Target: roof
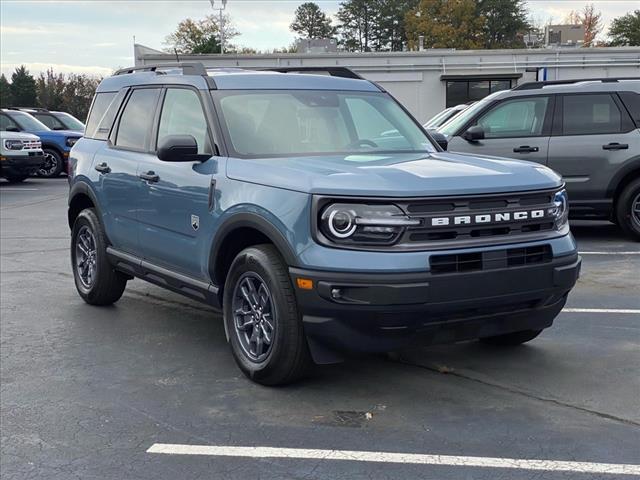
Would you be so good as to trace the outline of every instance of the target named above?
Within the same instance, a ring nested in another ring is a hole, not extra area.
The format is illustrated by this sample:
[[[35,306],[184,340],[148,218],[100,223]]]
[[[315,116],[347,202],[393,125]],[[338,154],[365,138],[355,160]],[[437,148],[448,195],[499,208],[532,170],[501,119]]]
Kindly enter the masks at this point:
[[[284,73],[234,68],[206,69],[206,75],[190,74],[184,74],[178,69],[172,69],[152,71],[120,71],[116,75],[104,79],[98,88],[97,92],[117,91],[125,87],[139,85],[189,85],[199,89],[238,90],[315,90],[364,91],[377,92],[382,91],[373,82],[361,79],[339,77],[328,75],[300,73]]]

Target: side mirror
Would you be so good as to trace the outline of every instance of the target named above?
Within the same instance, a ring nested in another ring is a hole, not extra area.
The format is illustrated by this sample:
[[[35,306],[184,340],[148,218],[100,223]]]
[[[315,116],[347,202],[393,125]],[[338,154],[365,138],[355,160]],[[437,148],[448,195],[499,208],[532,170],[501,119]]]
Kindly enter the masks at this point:
[[[462,138],[470,142],[474,142],[485,138],[485,133],[484,129],[480,126],[471,126],[462,134]]]
[[[5,131],[10,132],[20,132],[20,129],[18,127],[14,126],[7,126],[5,129]]]
[[[158,145],[157,152],[157,156],[160,160],[168,162],[188,162],[200,160],[198,153],[198,147],[197,142],[192,135],[169,135],[162,138]]]
[[[432,131],[428,133],[430,133],[432,137],[435,141],[442,149],[446,151],[448,148],[448,141],[445,135],[441,133],[434,131]]]

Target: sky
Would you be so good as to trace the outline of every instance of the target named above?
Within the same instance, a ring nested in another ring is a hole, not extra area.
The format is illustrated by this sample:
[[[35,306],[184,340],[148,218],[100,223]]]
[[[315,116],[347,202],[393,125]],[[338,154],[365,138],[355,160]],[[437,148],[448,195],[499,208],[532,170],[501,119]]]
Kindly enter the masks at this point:
[[[2,73],[9,76],[19,64],[25,64],[33,75],[51,68],[57,73],[85,73],[102,76],[111,74],[114,69],[133,65],[133,50],[134,36],[136,42],[158,50],[164,48],[163,40],[182,19],[189,17],[197,19],[213,12],[209,1],[103,0],[0,0],[0,64]],[[232,41],[237,45],[266,50],[288,46],[295,40],[295,35],[289,29],[296,7],[304,1],[297,0],[228,0],[226,11],[241,34]],[[606,31],[612,19],[638,8],[638,2],[631,0],[528,0],[527,4],[531,15],[536,23],[545,24],[551,19],[560,23],[570,11],[580,9],[587,3],[593,3],[602,13]],[[337,0],[316,1],[323,10],[334,17],[340,5]],[[217,8],[222,0],[214,0]]]

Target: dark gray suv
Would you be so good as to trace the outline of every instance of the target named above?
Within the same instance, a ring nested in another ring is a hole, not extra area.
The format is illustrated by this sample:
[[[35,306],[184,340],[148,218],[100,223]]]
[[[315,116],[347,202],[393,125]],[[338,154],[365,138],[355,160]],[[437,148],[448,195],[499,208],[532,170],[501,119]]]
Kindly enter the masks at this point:
[[[607,219],[617,223],[636,240],[640,240],[640,77],[631,79],[600,79],[540,82],[527,83],[508,91],[497,92],[476,103],[437,130],[447,138],[449,151],[471,153],[475,155],[494,155],[532,161],[548,166],[562,175],[569,193],[571,218],[594,219]]]

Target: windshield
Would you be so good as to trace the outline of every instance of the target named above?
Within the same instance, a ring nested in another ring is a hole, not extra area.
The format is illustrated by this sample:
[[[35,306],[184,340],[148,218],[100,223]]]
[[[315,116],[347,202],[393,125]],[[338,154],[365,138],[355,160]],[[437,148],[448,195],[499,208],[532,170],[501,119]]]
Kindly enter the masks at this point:
[[[79,130],[84,131],[86,125],[70,114],[63,112],[57,112],[53,115],[55,115],[58,120],[62,122],[67,129],[72,130]]]
[[[228,140],[236,155],[242,157],[283,156],[299,156],[315,154],[384,153],[409,152],[432,152],[436,151],[427,135],[395,101],[385,94],[349,91],[316,91],[310,90],[288,91],[216,91],[212,93],[222,115]]]
[[[426,128],[437,127],[442,118],[443,118],[450,113],[453,108],[454,107],[450,107],[440,112],[427,121],[423,126]]]
[[[14,111],[9,114],[12,119],[17,123],[22,130],[29,131],[45,131],[50,130],[48,127],[32,116],[26,113]]]
[[[485,107],[488,103],[492,101],[495,96],[502,92],[496,92],[490,95],[479,101],[478,101],[453,117],[436,130],[441,133],[449,137],[453,136],[459,129],[463,126],[479,111]]]

